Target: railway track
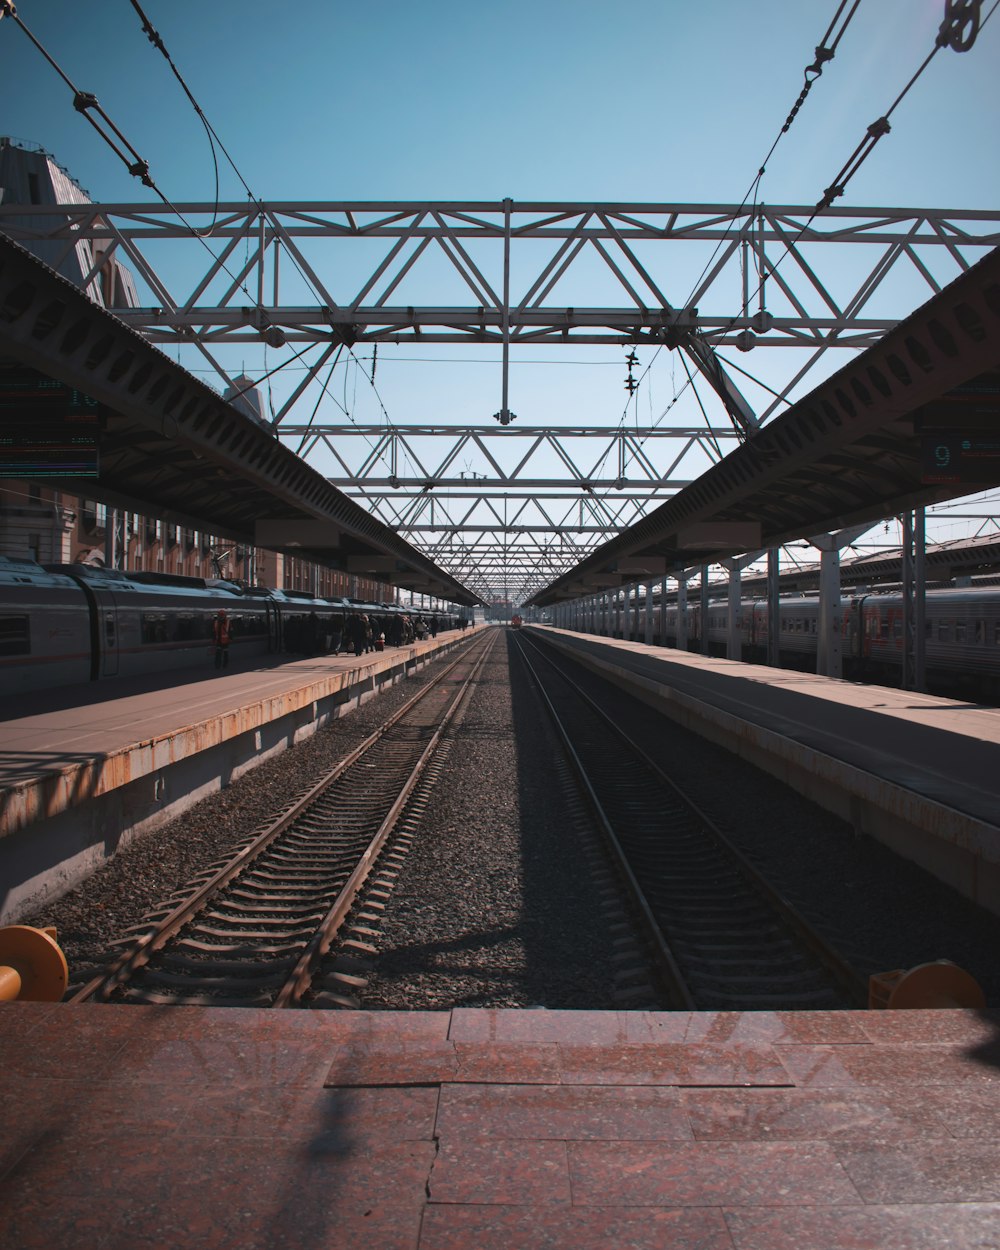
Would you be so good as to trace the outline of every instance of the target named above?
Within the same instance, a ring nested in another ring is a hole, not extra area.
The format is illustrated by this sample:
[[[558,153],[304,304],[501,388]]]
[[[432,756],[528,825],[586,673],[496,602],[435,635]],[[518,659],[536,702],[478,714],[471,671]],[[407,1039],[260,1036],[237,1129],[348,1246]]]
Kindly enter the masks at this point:
[[[703,1010],[839,1009],[866,1005],[866,983],[767,882],[703,812],[622,727],[609,709],[584,692],[561,657],[557,660],[536,642],[520,635],[521,651],[585,790],[641,920],[664,982],[676,1008]]]
[[[73,992],[68,1001],[108,1000],[166,1004],[291,1007],[310,994],[315,1005],[325,1005],[313,983],[327,950],[343,933],[356,898],[370,880],[440,744],[442,735],[467,695],[497,639],[493,632],[476,639],[429,684],[270,825],[223,862],[213,865],[121,943],[123,949],[110,965]],[[340,1005],[334,995],[328,1005]]]

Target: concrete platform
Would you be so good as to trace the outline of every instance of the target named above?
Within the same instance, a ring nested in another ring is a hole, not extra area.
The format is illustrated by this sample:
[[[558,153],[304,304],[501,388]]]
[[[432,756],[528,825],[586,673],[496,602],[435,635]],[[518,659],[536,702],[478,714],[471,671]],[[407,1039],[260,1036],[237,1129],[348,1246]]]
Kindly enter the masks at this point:
[[[1000,709],[926,695],[738,662],[634,642],[532,626],[554,644],[674,720],[771,773],[935,875],[978,904],[1000,915]]]
[[[938,1250],[1000,1247],[1000,1013],[967,1011],[804,1013],[614,1013],[472,1010],[432,1013],[337,1013],[12,1003],[0,1005],[0,1242],[5,1250],[133,1250],[152,1247],[426,1250]]]
[[[177,671],[165,685],[163,676],[99,682],[0,701],[0,923],[11,923],[44,900],[65,891],[128,840],[176,817],[188,806],[412,673],[461,642],[464,634],[456,629],[423,641],[377,653],[303,658],[264,656],[244,667],[219,672],[211,666]]]

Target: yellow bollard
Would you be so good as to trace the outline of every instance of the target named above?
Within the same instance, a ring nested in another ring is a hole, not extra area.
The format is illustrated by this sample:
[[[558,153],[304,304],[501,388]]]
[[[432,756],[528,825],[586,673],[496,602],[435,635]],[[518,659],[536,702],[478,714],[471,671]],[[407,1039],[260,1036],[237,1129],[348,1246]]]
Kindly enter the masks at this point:
[[[54,1002],[63,998],[68,982],[68,968],[65,956],[55,940],[56,932],[55,928],[39,929],[27,926],[10,926],[0,929],[0,1002],[17,1000]]]
[[[977,981],[963,969],[947,960],[940,960],[910,969],[874,974],[869,979],[869,1009],[928,1009],[985,1008],[985,996]]]

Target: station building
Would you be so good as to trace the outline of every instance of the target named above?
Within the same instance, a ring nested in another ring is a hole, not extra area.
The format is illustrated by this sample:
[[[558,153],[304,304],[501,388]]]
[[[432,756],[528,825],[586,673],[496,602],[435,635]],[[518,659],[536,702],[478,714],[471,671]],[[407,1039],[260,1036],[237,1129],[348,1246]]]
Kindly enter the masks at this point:
[[[99,501],[52,488],[43,478],[5,477],[0,472],[0,554],[30,558],[44,564],[86,562],[133,570],[212,578],[229,578],[252,584],[333,597],[348,596],[376,602],[394,601],[396,591],[383,583],[315,565],[311,561],[236,543],[206,531],[108,507]],[[0,135],[0,199],[6,205],[91,204],[90,195],[51,154],[37,146]],[[133,274],[97,241],[82,237],[70,246],[41,238],[29,249],[64,278],[85,289],[92,301],[105,308],[137,307],[139,300]],[[260,394],[250,377],[239,376],[224,394],[241,413],[265,425]],[[17,387],[5,384],[5,362],[0,359],[0,417],[17,406]],[[37,216],[21,218],[19,225],[40,224]]]

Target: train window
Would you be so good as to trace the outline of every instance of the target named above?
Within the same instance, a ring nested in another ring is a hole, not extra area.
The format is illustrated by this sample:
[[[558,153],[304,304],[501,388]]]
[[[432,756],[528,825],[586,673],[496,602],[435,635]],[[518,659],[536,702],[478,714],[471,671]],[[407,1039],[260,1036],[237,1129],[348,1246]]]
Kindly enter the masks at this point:
[[[896,617],[892,623],[892,637],[896,640],[901,640],[903,635],[903,622],[901,617]]]
[[[7,656],[26,654],[31,652],[29,619],[28,615],[0,615],[0,655]]]
[[[141,640],[144,645],[151,645],[170,641],[170,627],[173,623],[168,615],[162,611],[152,613],[143,613],[141,620]]]
[[[967,634],[967,622],[964,620],[960,620],[956,622],[955,629],[955,641],[963,644],[966,640]]]
[[[948,621],[940,621],[938,625],[938,642],[946,642],[950,640],[950,626]]]
[[[975,641],[977,645],[985,645],[986,641],[986,623],[984,619],[978,619],[975,623]]]
[[[201,640],[207,637],[211,637],[211,621],[191,612],[179,612],[176,617],[173,635],[173,639],[178,641]]]
[[[1000,622],[994,622],[994,645],[1000,645]]]

